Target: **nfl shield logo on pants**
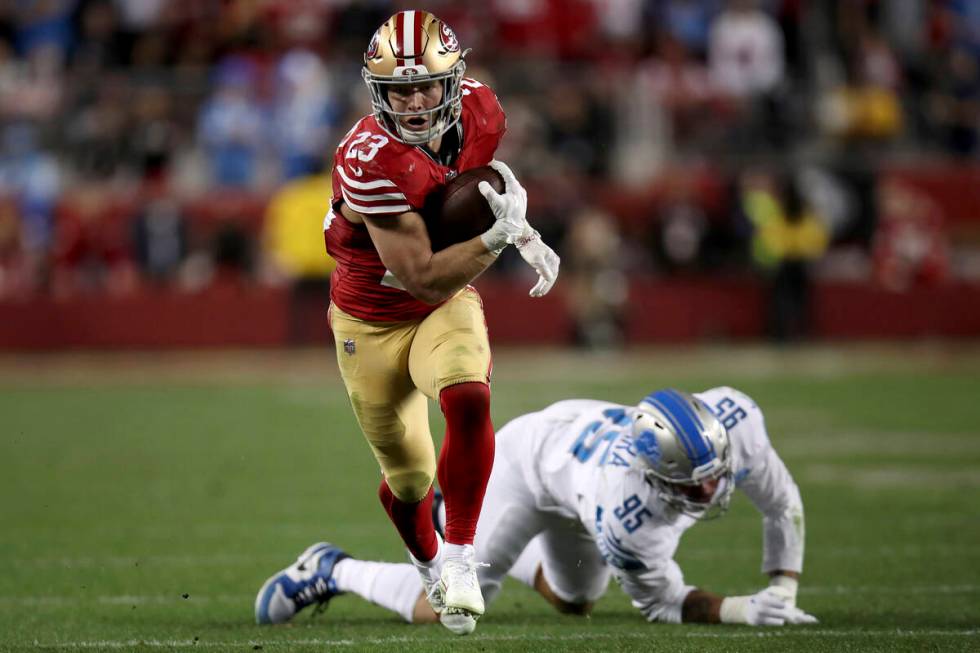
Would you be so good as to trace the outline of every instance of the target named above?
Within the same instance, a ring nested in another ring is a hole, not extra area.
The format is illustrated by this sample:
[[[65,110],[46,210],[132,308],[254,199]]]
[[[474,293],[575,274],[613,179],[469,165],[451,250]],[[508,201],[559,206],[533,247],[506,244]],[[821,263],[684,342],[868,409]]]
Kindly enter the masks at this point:
[[[345,339],[344,344],[344,350],[346,354],[351,355],[355,354],[355,341],[352,339]]]

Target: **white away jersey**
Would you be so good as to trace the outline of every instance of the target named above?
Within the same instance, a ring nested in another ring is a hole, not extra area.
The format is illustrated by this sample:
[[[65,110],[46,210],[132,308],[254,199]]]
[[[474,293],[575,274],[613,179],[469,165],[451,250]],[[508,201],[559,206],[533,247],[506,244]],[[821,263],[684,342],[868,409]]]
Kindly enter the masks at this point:
[[[682,601],[692,587],[684,584],[682,573],[673,559],[681,534],[697,521],[669,508],[634,465],[636,454],[629,427],[637,407],[590,400],[570,400],[557,403],[528,417],[532,432],[521,439],[521,448],[528,447],[519,458],[524,476],[537,499],[538,508],[579,519],[594,538],[600,551],[637,607],[651,620],[680,622]],[[765,532],[762,571],[780,570],[802,571],[803,541],[802,505],[796,485],[769,442],[761,410],[750,398],[733,388],[721,387],[694,395],[707,404],[729,431],[736,487],[744,492],[763,514]]]

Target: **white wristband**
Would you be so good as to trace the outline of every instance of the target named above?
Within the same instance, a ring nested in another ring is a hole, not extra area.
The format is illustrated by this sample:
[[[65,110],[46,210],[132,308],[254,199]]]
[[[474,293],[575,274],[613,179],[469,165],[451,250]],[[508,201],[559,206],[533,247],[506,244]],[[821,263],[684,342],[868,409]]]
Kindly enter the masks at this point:
[[[799,583],[797,579],[792,577],[780,574],[772,577],[770,581],[769,587],[774,589],[776,593],[784,598],[790,606],[795,607],[798,588]]]
[[[540,238],[539,232],[528,225],[523,234],[518,238],[513,243],[519,250],[535,240]]]
[[[744,624],[748,623],[747,616],[747,609],[750,596],[732,596],[723,598],[720,608],[720,619],[721,623],[730,624]]]
[[[780,574],[772,577],[769,583],[770,587],[781,587],[789,590],[794,597],[797,594],[798,590],[799,581],[795,578],[785,575]]]

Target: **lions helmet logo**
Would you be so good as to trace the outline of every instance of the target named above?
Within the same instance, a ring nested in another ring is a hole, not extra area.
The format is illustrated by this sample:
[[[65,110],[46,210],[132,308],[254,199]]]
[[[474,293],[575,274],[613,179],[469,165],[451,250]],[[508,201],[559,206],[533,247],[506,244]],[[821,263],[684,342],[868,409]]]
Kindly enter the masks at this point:
[[[365,54],[365,60],[372,60],[377,57],[379,52],[381,39],[380,30],[379,30],[374,33],[367,50]]]
[[[654,462],[658,461],[661,455],[660,448],[655,435],[652,431],[644,430],[635,440],[635,445],[638,452]]]
[[[449,26],[445,23],[441,23],[439,33],[441,45],[446,52],[455,52],[459,50],[459,44],[455,34]]]

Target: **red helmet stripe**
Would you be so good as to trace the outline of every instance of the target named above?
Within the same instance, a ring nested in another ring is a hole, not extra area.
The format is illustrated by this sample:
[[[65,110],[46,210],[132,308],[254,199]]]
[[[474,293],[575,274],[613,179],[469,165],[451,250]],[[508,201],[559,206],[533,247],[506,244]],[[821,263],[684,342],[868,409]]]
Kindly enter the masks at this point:
[[[419,11],[414,11],[415,16],[413,33],[414,39],[414,47],[413,54],[416,56],[422,56],[422,46],[423,48],[422,38],[424,13]]]
[[[391,38],[391,45],[396,57],[404,57],[403,36],[405,31],[404,24],[405,12],[398,12],[395,17],[395,24],[394,33]]]

